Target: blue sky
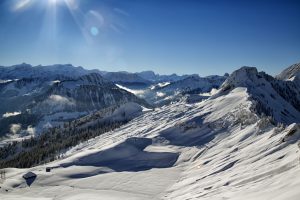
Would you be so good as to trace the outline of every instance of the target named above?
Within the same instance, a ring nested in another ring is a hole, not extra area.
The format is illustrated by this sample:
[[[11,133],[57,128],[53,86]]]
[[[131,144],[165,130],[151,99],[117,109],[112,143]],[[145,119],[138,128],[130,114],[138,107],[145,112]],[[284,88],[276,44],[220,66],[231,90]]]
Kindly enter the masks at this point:
[[[109,71],[132,71],[153,70],[162,74],[176,73],[180,74],[197,73],[201,75],[222,74],[226,72],[231,72],[241,66],[254,66],[271,74],[277,74],[285,67],[300,61],[300,1],[293,0],[171,0],[44,0],[0,0],[0,65],[11,65],[24,62],[35,65],[42,64],[69,63],[91,69],[96,68]]]

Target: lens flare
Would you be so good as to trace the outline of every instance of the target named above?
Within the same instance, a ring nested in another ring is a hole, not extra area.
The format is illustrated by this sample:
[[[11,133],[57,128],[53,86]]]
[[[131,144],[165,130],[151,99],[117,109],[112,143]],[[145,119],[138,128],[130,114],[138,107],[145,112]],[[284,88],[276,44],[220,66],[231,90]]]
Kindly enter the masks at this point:
[[[91,27],[90,31],[93,36],[97,36],[99,33],[99,31],[97,27]]]
[[[30,0],[21,0],[17,1],[17,2],[14,7],[13,10],[16,11],[20,10],[30,5],[31,2],[32,4],[32,1]]]

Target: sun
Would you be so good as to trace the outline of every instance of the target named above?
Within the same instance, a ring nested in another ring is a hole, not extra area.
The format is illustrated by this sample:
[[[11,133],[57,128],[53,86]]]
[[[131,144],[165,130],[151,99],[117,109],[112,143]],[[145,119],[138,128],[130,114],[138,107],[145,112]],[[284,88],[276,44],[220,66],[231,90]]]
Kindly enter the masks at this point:
[[[55,5],[61,0],[48,0],[49,3],[53,5]]]

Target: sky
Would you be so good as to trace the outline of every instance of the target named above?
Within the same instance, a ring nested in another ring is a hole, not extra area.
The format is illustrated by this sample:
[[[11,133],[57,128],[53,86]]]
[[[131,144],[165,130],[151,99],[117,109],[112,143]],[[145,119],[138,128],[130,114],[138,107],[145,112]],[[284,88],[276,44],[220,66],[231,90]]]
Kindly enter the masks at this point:
[[[146,70],[152,70],[161,74],[169,74],[173,73],[184,74],[197,73],[201,75],[223,74],[234,70],[242,66],[253,66],[272,75],[277,74],[289,65],[300,62],[300,0],[168,0],[0,0],[0,65],[7,66],[25,62],[34,65],[66,64],[68,63],[90,69],[97,69],[109,71],[125,71],[136,72]]]

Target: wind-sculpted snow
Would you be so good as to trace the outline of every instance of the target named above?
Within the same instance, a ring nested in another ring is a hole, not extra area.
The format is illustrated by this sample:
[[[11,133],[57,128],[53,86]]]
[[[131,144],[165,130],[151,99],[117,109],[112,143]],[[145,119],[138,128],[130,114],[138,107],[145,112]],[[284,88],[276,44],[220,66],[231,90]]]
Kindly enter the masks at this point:
[[[137,138],[133,137],[127,139],[122,143],[115,146],[109,149],[78,158],[78,159],[70,163],[64,164],[61,166],[66,167],[74,165],[79,166],[107,167],[117,172],[126,171],[139,171],[148,170],[154,168],[163,168],[172,167],[176,161],[178,157],[178,153],[164,152],[155,152],[143,151],[146,147],[152,144],[152,140],[148,138]]]

